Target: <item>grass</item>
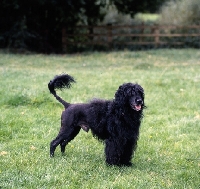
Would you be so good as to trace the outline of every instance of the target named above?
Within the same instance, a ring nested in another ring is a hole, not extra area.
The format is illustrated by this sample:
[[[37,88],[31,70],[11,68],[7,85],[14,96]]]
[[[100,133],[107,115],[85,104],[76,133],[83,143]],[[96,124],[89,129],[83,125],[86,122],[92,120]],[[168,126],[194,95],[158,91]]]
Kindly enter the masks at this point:
[[[125,51],[106,53],[92,53],[69,55],[51,56],[39,55],[24,55],[0,53],[0,176],[0,188],[67,188],[71,189],[82,188],[103,188],[126,189],[130,188],[153,189],[163,188],[180,189],[184,188],[190,189],[199,188],[200,164],[199,148],[200,144],[199,136],[200,132],[200,54],[199,50],[190,49],[178,50],[166,50],[157,50],[134,52]],[[53,76],[64,72],[73,75],[77,82],[72,88],[58,93],[69,102],[85,102],[93,97],[112,99],[119,85],[125,82],[137,82],[142,85],[145,90],[147,107],[141,129],[140,138],[135,156],[132,161],[134,166],[128,168],[109,167],[104,164],[104,145],[92,137],[91,133],[80,132],[77,138],[68,144],[65,155],[61,156],[60,149],[56,149],[55,158],[49,158],[49,142],[57,135],[60,125],[60,115],[63,108],[48,92],[47,83]]]

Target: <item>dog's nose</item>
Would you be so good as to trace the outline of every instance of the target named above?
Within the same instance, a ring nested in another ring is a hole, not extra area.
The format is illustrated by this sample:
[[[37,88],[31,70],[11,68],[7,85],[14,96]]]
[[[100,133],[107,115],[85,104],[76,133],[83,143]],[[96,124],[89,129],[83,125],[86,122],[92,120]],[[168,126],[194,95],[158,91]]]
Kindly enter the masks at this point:
[[[136,100],[137,104],[143,104],[143,103],[142,99],[138,99]]]

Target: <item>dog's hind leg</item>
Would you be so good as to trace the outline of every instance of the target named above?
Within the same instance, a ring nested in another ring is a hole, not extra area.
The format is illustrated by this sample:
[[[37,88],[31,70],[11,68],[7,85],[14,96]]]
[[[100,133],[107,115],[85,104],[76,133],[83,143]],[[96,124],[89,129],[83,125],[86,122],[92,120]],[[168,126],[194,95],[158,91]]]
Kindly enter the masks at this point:
[[[71,133],[70,135],[68,130],[67,133],[68,131],[69,137],[68,136],[67,141],[66,139],[60,143],[61,151],[63,153],[65,152],[65,148],[67,144],[68,143],[73,139],[74,139],[79,132],[81,128],[86,132],[90,131],[89,130],[89,127],[86,121],[82,120],[78,122],[76,127],[74,127],[72,131],[71,131],[69,132]]]
[[[65,137],[64,138],[66,139],[62,140],[62,142],[60,144],[61,152],[64,153],[65,152],[65,148],[68,143],[76,137],[79,132],[81,128],[77,126],[78,127],[75,127],[66,133]]]
[[[65,152],[65,148],[68,143],[75,138],[75,137],[79,132],[81,128],[77,126],[76,127],[70,128],[69,127],[67,131],[63,131],[60,133],[59,134],[50,144],[50,156],[52,157],[54,156],[54,152],[57,146],[60,144],[62,154],[63,153]]]
[[[59,145],[62,140],[62,137],[61,136],[57,136],[54,140],[51,141],[50,146],[50,157],[53,157],[54,155],[55,150],[58,145]]]

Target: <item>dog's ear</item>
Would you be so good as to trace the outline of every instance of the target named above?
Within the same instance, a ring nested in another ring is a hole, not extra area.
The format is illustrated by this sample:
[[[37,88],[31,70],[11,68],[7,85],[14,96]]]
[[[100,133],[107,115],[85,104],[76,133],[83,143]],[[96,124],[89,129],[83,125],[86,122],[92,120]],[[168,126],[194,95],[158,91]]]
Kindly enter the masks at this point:
[[[124,102],[125,98],[123,87],[124,86],[119,86],[119,87],[115,94],[115,102],[120,105],[121,104]]]
[[[119,87],[115,94],[115,103],[122,107],[123,106],[126,104],[128,98],[127,97],[131,96],[131,89],[129,85],[131,84],[129,83],[125,83],[127,84],[124,84],[120,86]]]
[[[145,95],[144,90],[141,86],[137,84],[137,89],[142,93],[143,99]]]
[[[138,88],[140,92],[144,93],[144,89],[139,85],[138,84]]]

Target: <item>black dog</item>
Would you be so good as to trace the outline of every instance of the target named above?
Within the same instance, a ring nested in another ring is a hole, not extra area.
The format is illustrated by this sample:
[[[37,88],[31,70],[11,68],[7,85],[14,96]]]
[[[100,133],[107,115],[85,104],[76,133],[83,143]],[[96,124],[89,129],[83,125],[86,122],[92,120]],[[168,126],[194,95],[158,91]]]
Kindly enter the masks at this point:
[[[66,145],[78,134],[81,128],[88,133],[90,128],[94,136],[101,140],[105,140],[105,148],[106,162],[110,165],[123,165],[130,166],[133,153],[136,148],[139,135],[139,129],[142,117],[143,108],[145,107],[144,102],[144,93],[143,89],[140,85],[136,84],[128,83],[121,85],[117,91],[116,91],[114,100],[103,100],[95,99],[88,103],[72,104],[66,102],[56,94],[55,89],[71,88],[71,83],[75,82],[73,78],[67,74],[64,74],[57,76],[49,82],[48,87],[50,91],[58,101],[64,105],[65,109],[62,113],[61,120],[61,127],[58,136],[51,142],[50,147],[50,157],[54,156],[54,152],[57,146],[60,145],[62,154],[64,153]]]

